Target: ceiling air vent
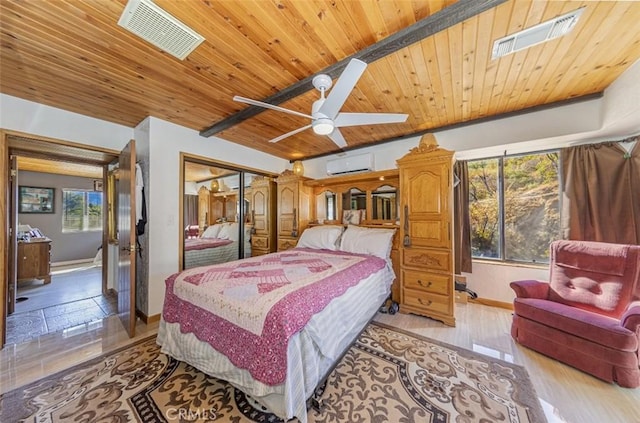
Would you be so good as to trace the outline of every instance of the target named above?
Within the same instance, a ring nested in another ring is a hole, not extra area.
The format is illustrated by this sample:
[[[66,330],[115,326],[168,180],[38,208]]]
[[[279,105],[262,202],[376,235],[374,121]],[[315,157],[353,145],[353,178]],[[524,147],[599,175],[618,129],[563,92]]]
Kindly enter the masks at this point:
[[[128,30],[161,49],[182,60],[190,54],[204,39],[203,37],[166,12],[149,0],[129,0],[117,24]]]
[[[492,60],[550,40],[564,35],[571,31],[577,22],[584,9],[584,7],[567,14],[557,17],[553,19],[499,39],[494,42],[492,54]]]

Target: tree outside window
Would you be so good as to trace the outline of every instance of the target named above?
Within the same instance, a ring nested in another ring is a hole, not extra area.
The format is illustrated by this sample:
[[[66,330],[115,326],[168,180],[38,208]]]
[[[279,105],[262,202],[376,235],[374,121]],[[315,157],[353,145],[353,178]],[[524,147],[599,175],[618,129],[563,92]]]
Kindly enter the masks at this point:
[[[499,177],[499,159],[494,159],[468,161],[469,185],[469,209],[471,229],[471,236],[472,256],[480,258],[500,258],[501,254],[500,244],[499,203],[498,189]]]
[[[63,205],[62,216],[63,220],[62,225],[62,232],[92,231],[102,230],[102,206],[103,202],[102,197],[103,192],[79,190],[63,189],[62,194]]]
[[[558,152],[544,153],[469,161],[469,204],[471,227],[472,257],[536,263],[549,263],[549,245],[552,240],[559,238],[560,229],[559,157]]]

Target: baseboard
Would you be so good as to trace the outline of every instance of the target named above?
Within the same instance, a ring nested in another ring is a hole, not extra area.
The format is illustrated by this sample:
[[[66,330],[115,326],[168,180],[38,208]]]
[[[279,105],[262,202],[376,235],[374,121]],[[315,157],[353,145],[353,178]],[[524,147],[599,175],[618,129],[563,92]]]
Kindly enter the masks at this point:
[[[140,310],[136,310],[136,316],[142,320],[145,324],[149,324],[157,322],[160,320],[161,315],[159,314],[148,316]]]
[[[509,310],[513,310],[513,304],[511,303],[482,298],[473,299],[469,298],[468,301],[469,303],[473,303],[485,305],[495,307],[501,308]]]
[[[57,262],[53,262],[51,263],[51,267],[57,267],[71,265],[86,263],[93,263],[93,258],[89,258],[85,259],[81,259],[65,261]]]

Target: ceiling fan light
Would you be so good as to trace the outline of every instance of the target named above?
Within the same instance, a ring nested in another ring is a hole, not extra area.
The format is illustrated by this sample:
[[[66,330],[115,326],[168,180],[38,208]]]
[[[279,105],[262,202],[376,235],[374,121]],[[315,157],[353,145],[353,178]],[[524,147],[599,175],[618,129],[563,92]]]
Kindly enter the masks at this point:
[[[313,130],[316,134],[321,135],[327,135],[332,133],[334,129],[334,122],[327,118],[316,119],[312,124]]]

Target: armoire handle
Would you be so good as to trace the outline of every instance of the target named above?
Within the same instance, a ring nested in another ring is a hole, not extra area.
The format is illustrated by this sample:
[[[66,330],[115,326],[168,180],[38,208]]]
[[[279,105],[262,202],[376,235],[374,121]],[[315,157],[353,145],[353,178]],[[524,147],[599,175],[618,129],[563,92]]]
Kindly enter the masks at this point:
[[[409,233],[409,218],[408,205],[404,204],[404,229],[403,246],[407,247],[411,246],[411,239]]]

